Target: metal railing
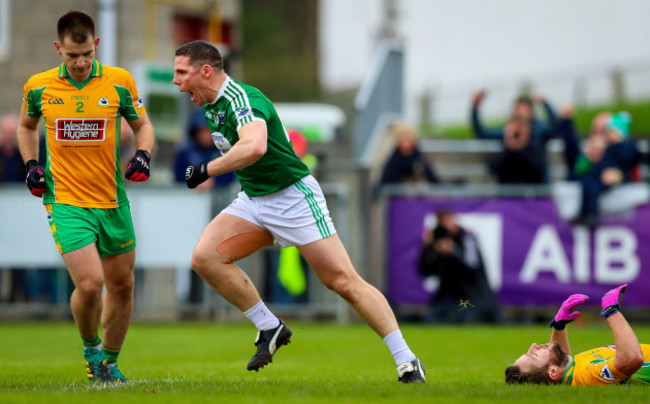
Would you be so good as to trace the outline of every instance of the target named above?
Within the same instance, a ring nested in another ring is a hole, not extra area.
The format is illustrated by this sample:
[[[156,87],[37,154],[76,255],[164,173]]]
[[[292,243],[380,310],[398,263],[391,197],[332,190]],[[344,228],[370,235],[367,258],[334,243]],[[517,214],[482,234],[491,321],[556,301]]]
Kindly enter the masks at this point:
[[[133,318],[142,320],[195,318],[206,319],[241,319],[241,313],[212,290],[203,280],[192,287],[190,263],[193,247],[202,230],[217,213],[230,202],[230,198],[222,198],[223,190],[208,194],[191,193],[184,187],[170,187],[149,186],[137,190],[130,187],[129,194],[138,244],[136,262],[135,305]],[[0,185],[0,241],[5,248],[0,250],[0,319],[19,320],[38,318],[59,319],[70,318],[68,300],[73,288],[66,269],[52,241],[41,200],[31,197],[23,185]],[[346,302],[324,286],[311,271],[306,271],[307,285],[306,297],[287,304],[274,302],[273,297],[265,294],[270,275],[269,260],[277,259],[278,246],[272,246],[237,262],[250,276],[270,308],[276,312],[305,317],[328,316],[345,323],[349,318],[350,312]],[[344,244],[348,243],[350,210],[349,189],[345,184],[322,182],[321,186],[328,202],[328,206],[339,236]]]

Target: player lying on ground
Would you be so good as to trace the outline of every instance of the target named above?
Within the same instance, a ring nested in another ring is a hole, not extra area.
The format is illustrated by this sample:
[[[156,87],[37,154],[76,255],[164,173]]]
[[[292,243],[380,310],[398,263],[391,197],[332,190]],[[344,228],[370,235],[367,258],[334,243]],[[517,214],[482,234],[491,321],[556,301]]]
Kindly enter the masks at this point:
[[[601,299],[602,309],[601,314],[605,317],[614,337],[615,345],[596,348],[571,356],[566,325],[580,316],[580,312],[570,312],[574,307],[586,301],[588,297],[581,294],[573,294],[564,302],[550,325],[553,329],[550,343],[540,345],[533,343],[528,351],[517,359],[514,364],[505,368],[506,383],[513,384],[531,383],[538,384],[562,384],[574,386],[599,386],[611,384],[650,384],[650,345],[640,344],[632,329],[620,311],[619,298],[628,285],[623,285],[607,292]]]

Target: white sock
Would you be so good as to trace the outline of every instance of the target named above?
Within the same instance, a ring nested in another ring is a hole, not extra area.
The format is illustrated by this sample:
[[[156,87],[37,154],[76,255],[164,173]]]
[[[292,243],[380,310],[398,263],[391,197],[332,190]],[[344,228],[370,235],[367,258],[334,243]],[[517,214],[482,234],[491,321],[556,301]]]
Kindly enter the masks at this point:
[[[275,328],[279,325],[279,319],[268,309],[264,303],[260,300],[257,304],[245,312],[243,314],[256,326],[259,331],[263,331]]]
[[[412,361],[416,359],[416,357],[412,351],[411,351],[402,335],[401,331],[399,329],[389,334],[383,339],[390,351],[394,359],[397,366],[403,363]]]

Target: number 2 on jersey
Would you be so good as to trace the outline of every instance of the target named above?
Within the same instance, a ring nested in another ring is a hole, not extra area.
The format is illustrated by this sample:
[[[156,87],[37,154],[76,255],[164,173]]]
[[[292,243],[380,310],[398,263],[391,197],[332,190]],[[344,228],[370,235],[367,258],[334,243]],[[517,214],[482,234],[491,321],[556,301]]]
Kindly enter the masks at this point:
[[[78,108],[77,108],[76,112],[80,113],[84,113],[83,106],[84,108],[84,103],[82,102],[77,102],[76,104]]]

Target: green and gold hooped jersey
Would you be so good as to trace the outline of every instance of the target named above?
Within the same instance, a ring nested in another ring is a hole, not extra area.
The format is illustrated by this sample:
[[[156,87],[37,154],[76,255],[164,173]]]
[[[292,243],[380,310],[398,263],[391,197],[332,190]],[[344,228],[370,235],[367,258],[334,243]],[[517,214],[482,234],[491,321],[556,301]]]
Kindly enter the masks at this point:
[[[123,185],[119,160],[120,156],[120,117],[124,116],[128,120],[138,120],[145,112],[133,79],[128,72],[120,68],[105,66],[94,60],[90,77],[84,83],[78,83],[70,78],[64,65],[33,76],[24,85],[23,109],[29,117],[43,119],[47,157],[45,164],[46,191],[43,197],[43,204],[58,203],[87,208],[115,208],[129,203]]]
[[[650,367],[650,345],[644,344],[640,344],[645,362],[644,366],[632,376],[627,376],[619,371],[615,366],[616,351],[616,347],[612,345],[603,347],[595,348],[576,355],[567,369],[563,377],[561,384],[577,386],[600,386],[618,383],[635,383],[650,384],[650,379],[648,370]]]
[[[309,170],[294,153],[289,137],[277,114],[275,109],[270,100],[254,87],[234,81],[228,76],[221,88],[214,103],[204,104],[204,113],[212,134],[213,140],[216,146],[222,154],[227,153],[231,147],[235,145],[239,139],[238,132],[245,124],[255,121],[260,121],[266,123],[268,137],[266,154],[250,166],[234,171],[245,193],[249,196],[259,196],[271,194],[286,188],[305,176],[311,174]]]

